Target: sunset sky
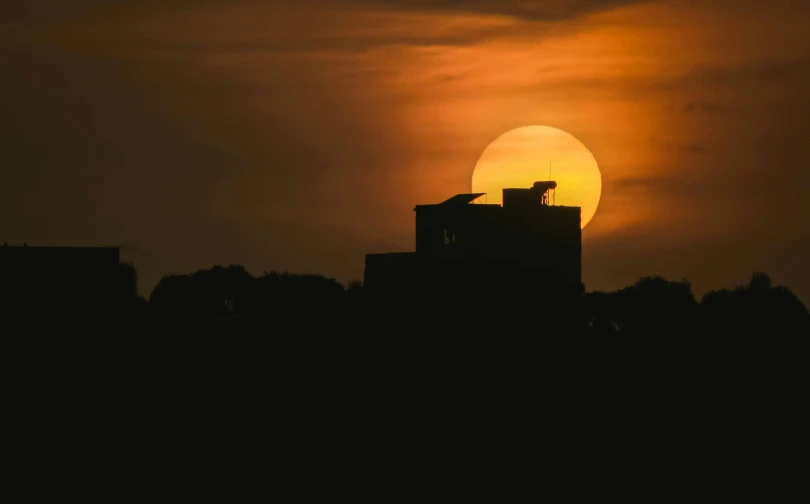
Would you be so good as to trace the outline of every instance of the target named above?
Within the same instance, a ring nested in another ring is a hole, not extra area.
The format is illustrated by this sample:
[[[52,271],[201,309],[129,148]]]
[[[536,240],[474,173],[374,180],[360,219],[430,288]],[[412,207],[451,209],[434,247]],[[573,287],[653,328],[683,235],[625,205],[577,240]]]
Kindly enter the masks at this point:
[[[569,132],[586,145],[600,165],[603,186],[598,211],[583,232],[583,279],[589,290],[616,289],[651,274],[692,281],[697,292],[745,283],[753,271],[763,271],[810,302],[810,2],[794,0],[635,1],[609,0],[269,0],[33,0],[0,6],[0,239],[13,245],[124,245],[122,258],[135,262],[147,293],[162,274],[188,272],[218,264],[243,264],[255,274],[270,270],[323,273],[345,282],[362,278],[365,253],[414,250],[414,205],[438,202],[471,189],[472,171],[485,148],[502,133],[521,126],[548,125]]]

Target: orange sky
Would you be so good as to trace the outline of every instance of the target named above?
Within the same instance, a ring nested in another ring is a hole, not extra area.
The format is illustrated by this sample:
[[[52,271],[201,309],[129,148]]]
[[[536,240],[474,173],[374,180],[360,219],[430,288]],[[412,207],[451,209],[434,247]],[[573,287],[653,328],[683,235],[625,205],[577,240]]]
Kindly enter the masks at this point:
[[[753,270],[763,270],[810,302],[810,272],[803,262],[810,253],[810,132],[805,125],[810,114],[810,7],[797,1],[654,1],[588,0],[576,2],[349,0],[120,2],[35,0],[6,10],[0,18],[0,109],[5,110],[0,157],[0,233],[5,241],[44,244],[128,244],[146,285],[163,272],[183,272],[216,264],[241,263],[256,272],[273,269],[324,273],[345,281],[362,277],[363,253],[413,249],[413,205],[437,202],[470,188],[473,167],[487,144],[509,129],[534,124],[553,126],[573,134],[590,149],[602,170],[603,190],[599,210],[584,232],[584,279],[589,289],[614,289],[650,273],[692,280],[698,291],[743,283]]]

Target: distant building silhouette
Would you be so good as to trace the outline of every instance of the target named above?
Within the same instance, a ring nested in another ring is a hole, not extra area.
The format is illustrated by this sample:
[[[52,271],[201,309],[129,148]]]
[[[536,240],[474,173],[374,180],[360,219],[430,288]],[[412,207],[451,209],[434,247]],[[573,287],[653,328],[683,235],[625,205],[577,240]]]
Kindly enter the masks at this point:
[[[120,253],[117,247],[40,247],[24,245],[0,247],[0,299],[3,311],[11,315],[19,315],[20,311],[44,316],[55,313],[75,315],[80,314],[94,316],[107,310],[117,299],[121,284]]]
[[[537,182],[530,188],[511,188],[503,190],[503,205],[491,204],[472,204],[485,193],[459,194],[439,204],[416,206],[416,251],[407,253],[367,254],[365,264],[365,285],[371,291],[392,288],[405,284],[415,278],[425,278],[424,272],[428,270],[433,272],[467,263],[466,271],[471,275],[477,274],[476,268],[499,265],[526,272],[547,274],[572,285],[581,286],[581,207],[554,206],[554,192],[558,184],[552,181]]]

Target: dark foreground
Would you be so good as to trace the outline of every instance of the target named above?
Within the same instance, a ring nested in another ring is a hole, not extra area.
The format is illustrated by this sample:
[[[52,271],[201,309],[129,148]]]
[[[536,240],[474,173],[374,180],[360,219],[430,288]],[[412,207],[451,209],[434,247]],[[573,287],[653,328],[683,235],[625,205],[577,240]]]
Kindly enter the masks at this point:
[[[300,495],[379,495],[374,489],[403,496],[472,464],[501,467],[526,483],[542,476],[577,492],[611,473],[610,488],[622,481],[637,493],[645,483],[657,485],[656,493],[682,495],[706,482],[731,486],[722,493],[777,496],[785,489],[772,478],[793,478],[799,465],[790,462],[807,447],[808,311],[787,289],[772,286],[766,276],[756,274],[748,285],[695,299],[688,284],[650,277],[616,293],[584,293],[528,283],[507,285],[451,283],[452,287],[368,293],[360,284],[347,289],[324,277],[271,274],[256,279],[239,268],[216,268],[193,275],[164,279],[147,302],[134,294],[134,281],[104,296],[55,290],[47,296],[5,296],[2,352],[6,382],[4,401],[7,434],[22,447],[12,451],[16,476],[36,490],[45,476],[65,494],[93,491],[107,496],[99,482],[112,485],[117,493],[154,495],[159,482],[208,487],[233,470],[242,478],[266,480],[275,495],[292,489]],[[85,488],[77,471],[95,483]],[[225,493],[232,499],[240,490],[232,488]]]

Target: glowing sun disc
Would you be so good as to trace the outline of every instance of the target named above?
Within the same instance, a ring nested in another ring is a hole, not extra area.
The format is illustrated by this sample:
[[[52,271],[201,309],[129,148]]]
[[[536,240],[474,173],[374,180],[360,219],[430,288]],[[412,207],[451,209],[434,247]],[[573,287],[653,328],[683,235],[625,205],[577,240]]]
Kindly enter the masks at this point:
[[[477,162],[472,179],[472,193],[487,193],[486,202],[492,204],[502,204],[502,188],[530,188],[534,182],[549,180],[549,168],[551,179],[557,181],[556,205],[581,207],[582,229],[590,222],[596,212],[601,196],[602,183],[600,170],[594,157],[584,144],[572,135],[559,129],[545,126],[526,126],[508,131],[492,142],[484,151]]]

